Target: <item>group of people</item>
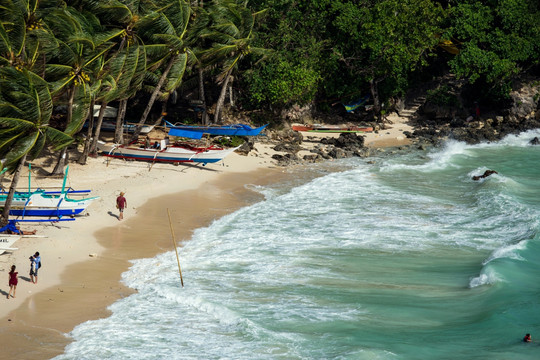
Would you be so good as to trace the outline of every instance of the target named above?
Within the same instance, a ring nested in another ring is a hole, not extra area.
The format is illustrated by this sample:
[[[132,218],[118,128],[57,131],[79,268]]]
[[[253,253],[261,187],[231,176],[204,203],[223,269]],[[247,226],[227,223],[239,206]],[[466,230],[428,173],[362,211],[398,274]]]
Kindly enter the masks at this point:
[[[38,280],[38,271],[41,266],[41,258],[39,252],[36,252],[35,254],[29,257],[30,263],[30,279],[32,283],[37,284]],[[10,272],[8,273],[9,279],[9,291],[7,297],[8,300],[11,297],[16,298],[16,290],[18,283],[18,273],[16,270],[16,265],[12,265]]]

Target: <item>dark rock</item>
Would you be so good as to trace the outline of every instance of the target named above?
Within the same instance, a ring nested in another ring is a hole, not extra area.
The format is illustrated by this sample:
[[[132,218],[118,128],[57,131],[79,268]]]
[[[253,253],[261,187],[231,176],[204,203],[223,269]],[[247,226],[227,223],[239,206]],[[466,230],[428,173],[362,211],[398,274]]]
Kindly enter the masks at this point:
[[[472,179],[476,181],[489,176],[493,174],[498,174],[498,172],[493,170],[486,170],[483,175],[477,176],[473,176]]]
[[[276,154],[272,155],[273,159],[278,161],[278,165],[282,166],[286,166],[299,162],[299,158],[294,154],[292,154],[288,153],[288,154],[281,155],[283,154]]]
[[[273,148],[274,150],[279,152],[296,153],[301,150],[301,148],[299,144],[292,142],[282,142]]]
[[[240,148],[235,151],[241,155],[247,156],[252,149],[253,151],[255,142],[253,139],[249,138],[247,141],[242,144]]]
[[[363,136],[359,136],[355,133],[341,133],[338,138],[325,138],[321,139],[321,143],[328,145],[332,145],[336,147],[352,151],[356,149],[364,147],[364,143],[365,139]]]
[[[338,159],[350,157],[352,156],[352,152],[351,151],[347,151],[343,149],[338,147],[333,147],[328,153],[328,154],[331,158]]]

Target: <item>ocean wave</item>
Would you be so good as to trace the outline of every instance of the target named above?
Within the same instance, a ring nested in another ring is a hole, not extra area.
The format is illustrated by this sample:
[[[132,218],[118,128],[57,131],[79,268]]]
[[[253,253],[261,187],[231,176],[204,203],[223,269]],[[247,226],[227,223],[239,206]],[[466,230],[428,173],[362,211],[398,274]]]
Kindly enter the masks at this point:
[[[470,280],[469,287],[473,288],[486,285],[491,285],[501,281],[502,280],[498,274],[492,269],[490,269],[484,268],[479,276],[475,277]]]

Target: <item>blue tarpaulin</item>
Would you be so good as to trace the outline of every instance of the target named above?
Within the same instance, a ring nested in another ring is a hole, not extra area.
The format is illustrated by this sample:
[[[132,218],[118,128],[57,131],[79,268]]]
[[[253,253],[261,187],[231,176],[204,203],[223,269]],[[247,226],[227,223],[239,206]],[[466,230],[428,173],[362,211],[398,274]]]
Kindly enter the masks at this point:
[[[196,139],[201,139],[203,135],[203,133],[202,132],[192,131],[174,128],[172,128],[171,130],[170,128],[168,135],[173,136],[189,138]]]

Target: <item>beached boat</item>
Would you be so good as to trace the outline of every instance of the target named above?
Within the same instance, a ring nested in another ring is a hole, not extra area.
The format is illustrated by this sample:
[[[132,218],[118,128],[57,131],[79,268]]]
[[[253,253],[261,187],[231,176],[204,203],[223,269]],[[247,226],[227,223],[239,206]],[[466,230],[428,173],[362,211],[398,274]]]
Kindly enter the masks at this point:
[[[22,236],[16,226],[15,222],[10,220],[6,226],[0,228],[0,255],[7,251],[13,251],[18,249],[11,246],[22,237]]]
[[[63,216],[71,216],[78,215],[84,212],[93,200],[100,198],[98,197],[87,197],[91,190],[75,190],[70,187],[66,187],[67,178],[69,167],[67,165],[61,190],[46,190],[39,188],[33,191],[31,189],[31,179],[30,177],[31,171],[29,171],[29,182],[28,191],[15,191],[12,202],[9,214],[15,216],[20,216],[53,217],[60,218]],[[0,210],[5,205],[9,192],[2,189],[0,192]]]
[[[350,126],[346,127],[337,125],[299,125],[295,124],[291,126],[293,130],[301,132],[313,132],[332,133],[336,133],[359,132],[372,132],[374,128],[370,127],[366,127]]]
[[[101,127],[101,131],[114,132],[116,128],[116,121],[110,120],[103,120],[102,123]],[[124,123],[123,126],[123,131],[127,133],[133,133],[137,127],[137,125],[133,123]],[[141,134],[147,134],[154,129],[155,125],[143,125],[141,129]],[[86,128],[88,127],[88,122],[86,122],[83,127]]]
[[[262,126],[257,128],[253,128],[247,125],[242,124],[226,125],[205,126],[187,125],[176,125],[166,122],[171,129],[169,133],[170,135],[175,136],[173,130],[179,130],[191,132],[202,133],[213,135],[232,136],[257,136],[266,128],[268,124]],[[182,134],[177,136],[183,136]]]
[[[70,198],[69,193],[63,192],[59,193],[48,193],[43,190],[37,190],[31,193],[25,192],[16,192],[13,199],[9,215],[18,216],[57,217],[78,215],[83,213],[94,199],[99,197],[89,197],[80,199]],[[6,192],[0,195],[0,209],[4,206],[7,196]]]
[[[113,158],[128,159],[155,162],[159,162],[180,163],[184,162],[205,164],[218,162],[222,160],[240,147],[225,149],[214,146],[206,147],[197,147],[186,144],[169,145],[167,138],[159,142],[159,146],[156,148],[153,147],[149,148],[135,144],[128,145],[106,144],[102,142],[98,142],[98,148],[102,155]]]
[[[13,251],[18,249],[12,247],[15,242],[19,240],[22,236],[18,234],[14,234],[0,233],[0,255],[2,254],[6,251]]]

